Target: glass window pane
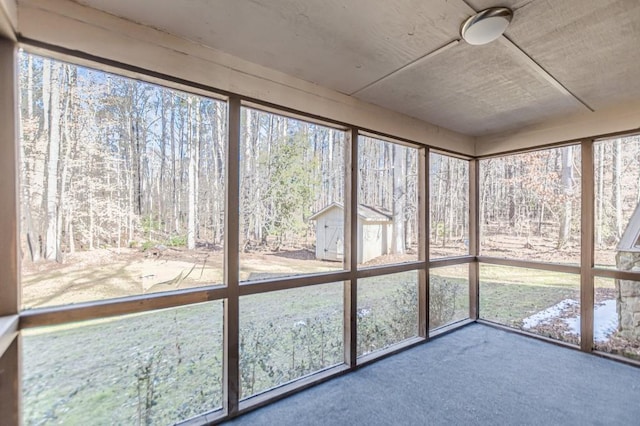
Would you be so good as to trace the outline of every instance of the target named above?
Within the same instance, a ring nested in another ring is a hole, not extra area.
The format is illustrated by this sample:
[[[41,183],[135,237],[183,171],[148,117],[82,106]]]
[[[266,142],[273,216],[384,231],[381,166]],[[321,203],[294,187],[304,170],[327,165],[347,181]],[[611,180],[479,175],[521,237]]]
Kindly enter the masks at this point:
[[[566,342],[580,344],[580,275],[530,269],[480,264],[480,318]]]
[[[596,350],[607,352],[637,360],[640,360],[640,281],[623,280],[595,277],[594,337],[594,346]]]
[[[372,138],[359,136],[358,180],[359,184],[358,199],[359,204],[357,229],[358,235],[358,243],[357,260],[359,265],[367,266],[381,264],[398,263],[418,260],[418,159],[417,149]]]
[[[437,268],[431,268],[429,275],[430,286],[429,303],[429,330],[441,327],[462,320],[469,318],[469,264],[463,264]]]
[[[25,424],[87,424],[88,418],[92,424],[171,424],[222,407],[222,301],[207,303],[100,320],[27,330],[23,331],[22,377],[23,399],[23,420]]]
[[[357,353],[359,357],[418,335],[418,271],[413,271],[405,272],[362,279],[358,280],[357,323],[357,332],[358,336]]]
[[[22,278],[22,300],[24,308],[44,307],[222,283],[226,131],[226,103],[96,70],[24,53],[20,57],[20,171]]]
[[[580,146],[568,146],[560,148],[544,150],[483,160],[480,163],[480,173],[481,255],[555,263],[580,264],[580,191]]]
[[[469,233],[468,229],[469,213],[469,161],[455,158],[435,153],[430,153],[430,239],[430,258],[469,255]]]
[[[343,283],[340,282],[240,297],[240,357],[241,397],[246,398],[269,389],[343,362]]]
[[[594,144],[595,214],[594,220],[595,228],[594,238],[595,246],[595,265],[601,267],[628,270],[640,266],[640,259],[637,254],[640,250],[640,136],[632,136],[598,142]]]
[[[240,281],[248,281],[344,269],[344,155],[345,133],[334,129],[248,108],[242,108],[242,135],[240,151]]]

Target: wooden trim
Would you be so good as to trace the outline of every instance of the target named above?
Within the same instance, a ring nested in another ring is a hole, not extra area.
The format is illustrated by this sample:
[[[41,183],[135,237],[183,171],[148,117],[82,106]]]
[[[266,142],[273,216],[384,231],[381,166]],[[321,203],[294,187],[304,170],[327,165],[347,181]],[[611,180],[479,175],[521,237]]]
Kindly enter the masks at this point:
[[[556,142],[542,145],[538,145],[530,147],[511,150],[497,153],[487,154],[474,157],[479,160],[484,160],[512,156],[534,152],[542,151],[546,150],[562,148],[568,146],[578,146],[585,138],[579,138],[577,139],[573,139],[566,141]]]
[[[488,264],[504,266],[551,271],[572,274],[580,274],[581,270],[581,266],[556,264],[541,262],[521,260],[500,258],[484,256],[478,256],[478,262]]]
[[[4,353],[14,340],[18,333],[19,317],[16,315],[11,315],[13,316],[0,317],[0,358]]]
[[[628,271],[608,269],[598,268],[591,268],[592,276],[597,277],[602,277],[607,278],[627,280],[632,281],[636,281],[640,282],[640,271],[632,272],[634,271]]]
[[[536,144],[520,148],[508,149],[487,154],[477,154],[478,150],[478,143],[482,143],[485,139],[493,137],[499,137],[500,135],[489,136],[481,138],[482,139],[476,142],[476,158],[481,160],[531,152],[554,148],[561,148],[570,145],[578,145],[587,139],[592,139],[596,141],[625,136],[632,136],[640,133],[640,127],[634,127],[629,129],[610,132],[598,133],[591,133],[586,135],[568,139],[564,138],[556,142]],[[590,120],[595,120],[592,116]],[[490,141],[490,143],[495,143],[495,141]]]
[[[476,256],[467,255],[461,256],[442,258],[434,259],[429,261],[429,268],[432,269],[438,268],[476,262]]]
[[[135,67],[131,67],[114,61],[96,59],[96,57],[78,52],[70,53],[66,51],[62,51],[45,44],[21,38],[18,45],[28,53],[62,62],[120,76],[126,78],[133,79],[153,84],[159,86],[213,99],[226,102],[231,94],[221,90],[216,90],[205,85],[186,81],[181,79],[164,75],[160,73],[140,70]]]
[[[447,42],[434,49],[427,52],[422,55],[407,62],[398,67],[396,67],[391,71],[364,85],[348,93],[350,96],[354,96],[400,73],[416,66],[416,65],[436,56],[458,45],[462,41],[458,38]]]
[[[429,149],[425,148],[419,151],[418,174],[418,249],[418,255],[419,261],[428,264],[429,254],[429,227],[430,227],[428,210],[430,193],[429,190]],[[429,268],[419,269],[418,276],[418,336],[423,338],[428,339],[429,310]]]
[[[228,290],[224,306],[223,383],[223,407],[228,416],[234,416],[238,411],[239,398],[241,393],[240,385],[239,356],[239,199],[240,175],[239,158],[241,139],[241,98],[234,96],[230,96],[228,104],[228,139],[225,171],[226,175],[225,242],[225,262],[224,275]]]
[[[345,125],[339,124],[334,122],[308,116],[307,114],[299,113],[292,111],[284,111],[283,107],[275,106],[270,106],[252,101],[248,100],[242,100],[242,106],[258,112],[273,114],[300,121],[311,124],[321,125],[322,126],[331,128],[335,130],[346,132],[349,131],[349,127]]]
[[[348,247],[345,247],[345,266],[349,271],[349,279],[344,282],[343,302],[344,316],[344,363],[351,368],[355,368],[357,361],[357,315],[358,289],[356,273],[358,262],[359,243],[357,238],[358,208],[358,175],[359,129],[352,127],[349,133],[345,145],[345,188],[344,192],[345,196],[344,226],[345,236],[344,241],[349,241]]]
[[[228,419],[223,409],[217,409],[196,416],[186,420],[176,423],[175,426],[202,426],[216,424]]]
[[[614,132],[602,135],[596,136],[591,137],[594,143],[606,141],[612,139],[623,137],[631,137],[640,135],[640,127],[633,130],[629,130]]]
[[[409,148],[416,149],[424,148],[426,145],[417,142],[401,138],[402,137],[396,137],[378,132],[361,129],[358,132],[360,137],[361,136],[374,139],[393,144],[404,146]]]
[[[431,340],[451,333],[462,328],[471,324],[475,324],[476,320],[470,319],[462,319],[464,320],[459,320],[436,328],[430,331],[429,338]]]
[[[357,364],[359,368],[408,349],[420,344],[427,342],[427,339],[423,337],[415,336],[389,346],[358,357],[358,361]]]
[[[278,386],[261,393],[242,400],[240,404],[239,414],[243,414],[250,411],[284,398],[288,396],[324,382],[352,371],[346,364],[339,364],[334,366],[315,372]]]
[[[151,294],[99,301],[82,303],[48,308],[41,308],[20,312],[20,329],[56,325],[66,323],[139,313],[154,310],[184,306],[192,304],[218,300],[227,297],[227,288],[220,286],[207,287],[181,290],[171,292]]]
[[[173,292],[151,294],[47,308],[40,308],[20,312],[20,329],[54,325],[70,322],[80,321],[131,314],[223,299],[227,297],[227,288],[220,286],[180,290]],[[348,280],[351,275],[345,271],[257,282],[240,285],[239,295],[243,296],[302,287]],[[479,257],[479,262],[483,263],[577,274],[580,268],[574,266],[560,265],[495,258]],[[593,268],[593,276],[616,279],[640,281],[640,272],[625,271]],[[469,263],[471,268],[478,264],[473,256],[463,256],[459,257],[431,260],[428,265],[431,269]],[[374,276],[397,272],[396,265],[390,265],[369,270],[368,276]],[[419,262],[412,267],[406,269],[419,269]],[[409,265],[402,265],[404,270]]]
[[[17,41],[17,37],[14,29],[12,23],[8,17],[3,11],[3,9],[0,5],[0,38],[5,38],[12,41]]]
[[[21,343],[20,335],[11,342],[8,348],[0,358],[0,411],[2,418],[2,424],[8,426],[19,426],[21,422],[20,403],[21,405],[21,386],[20,382],[21,374],[21,365],[20,358]]]
[[[344,361],[350,368],[354,368],[356,364],[357,354],[357,282],[355,279],[345,280],[343,287],[343,325]]]
[[[2,239],[0,246],[0,317],[4,317],[0,337],[0,404],[1,422],[9,426],[19,426],[20,420],[21,388],[20,384],[21,372],[20,336],[16,336],[19,323],[16,318],[20,307],[19,227],[19,190],[18,177],[19,173],[18,150],[18,96],[17,47],[14,41],[0,37],[0,201],[0,235]],[[4,20],[4,12],[0,10],[0,19]]]
[[[580,311],[581,317],[580,327],[581,341],[581,351],[591,352],[593,348],[594,320],[594,282],[592,271],[594,260],[594,174],[593,141],[584,141],[581,146],[581,162],[582,166],[581,187],[581,271]]]
[[[583,107],[588,111],[593,112],[595,111],[586,101],[573,92],[547,70],[539,63],[521,48],[506,35],[498,38],[498,42],[509,51],[511,58],[516,62],[527,68],[536,74],[568,99],[572,100],[575,104]]]
[[[640,360],[636,360],[631,358],[629,358],[616,354],[595,350],[594,349],[591,353],[597,356],[621,363],[638,368],[640,368]]]
[[[480,168],[479,161],[476,159],[469,162],[469,253],[477,259],[480,253],[480,200],[479,196],[480,190]],[[479,302],[480,295],[479,276],[479,261],[474,261],[469,268],[469,318],[474,320],[479,318],[480,303]]]
[[[283,290],[298,288],[315,285],[333,283],[348,280],[351,275],[349,271],[338,271],[299,276],[287,277],[279,279],[272,279],[254,282],[241,283],[239,287],[239,295],[243,296]]]
[[[474,156],[465,155],[465,154],[456,153],[440,148],[433,147],[429,147],[429,152],[432,153],[445,156],[451,157],[457,159],[468,161],[469,161],[475,158]]]
[[[358,278],[366,278],[384,275],[397,273],[427,268],[427,261],[413,261],[399,264],[383,265],[359,269],[356,274]]]
[[[536,334],[519,329],[511,327],[484,319],[477,319],[476,323],[498,329],[507,332],[539,340],[544,342],[549,343],[566,348],[574,350],[580,350],[580,347],[577,345],[554,339],[544,336]]]
[[[17,55],[16,44],[12,41],[0,38],[0,104],[0,201],[0,233],[2,240],[0,248],[0,316],[12,315],[19,312],[19,284],[20,273],[18,252],[20,252],[18,231],[19,227],[18,202],[18,138],[17,61]]]

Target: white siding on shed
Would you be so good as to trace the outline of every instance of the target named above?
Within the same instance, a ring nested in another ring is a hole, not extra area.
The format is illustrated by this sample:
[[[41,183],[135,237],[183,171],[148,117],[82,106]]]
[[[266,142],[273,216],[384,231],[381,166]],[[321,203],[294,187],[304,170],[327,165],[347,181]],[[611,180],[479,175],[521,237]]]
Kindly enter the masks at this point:
[[[358,247],[357,256],[357,263],[364,263],[375,258],[389,253],[391,247],[392,225],[391,218],[377,210],[366,206],[361,206],[358,213],[357,230]],[[344,211],[342,205],[334,203],[313,215],[311,219],[316,221],[316,258],[321,260],[340,261],[344,260]]]

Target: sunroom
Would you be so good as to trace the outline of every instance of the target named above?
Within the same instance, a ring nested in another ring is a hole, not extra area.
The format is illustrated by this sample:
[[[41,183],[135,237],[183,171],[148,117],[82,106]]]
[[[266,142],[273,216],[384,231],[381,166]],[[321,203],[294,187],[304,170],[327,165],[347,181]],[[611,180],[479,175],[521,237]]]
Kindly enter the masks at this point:
[[[227,421],[250,424],[457,424],[599,423],[633,424],[640,415],[640,115],[640,3],[636,0],[427,0],[421,1],[247,0],[0,0],[0,329],[0,424],[215,424]],[[360,226],[362,205],[384,219],[382,226]],[[329,206],[339,206],[319,222],[316,214]]]

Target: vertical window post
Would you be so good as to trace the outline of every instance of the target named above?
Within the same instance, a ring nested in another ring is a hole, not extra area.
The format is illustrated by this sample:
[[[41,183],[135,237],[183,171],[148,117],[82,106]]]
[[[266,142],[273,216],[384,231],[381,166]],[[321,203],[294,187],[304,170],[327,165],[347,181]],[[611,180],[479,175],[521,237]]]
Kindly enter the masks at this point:
[[[593,277],[594,255],[594,173],[593,140],[582,141],[581,150],[582,171],[581,230],[581,282],[580,301],[581,319],[580,323],[581,339],[580,347],[582,351],[591,352],[593,345],[594,323],[594,281]]]
[[[349,270],[350,279],[344,283],[344,348],[345,354],[344,361],[350,368],[355,368],[357,361],[357,282],[356,275],[358,259],[357,217],[358,205],[358,129],[352,127],[346,136],[345,151],[345,201],[344,217],[345,247],[345,254],[344,258],[345,268]]]
[[[424,268],[420,269],[419,273],[418,292],[418,337],[428,338],[429,322],[429,245],[430,239],[428,210],[430,205],[429,200],[429,150],[428,148],[424,148],[419,151],[418,172],[418,260],[425,263]]]
[[[228,288],[228,297],[225,301],[224,316],[224,336],[223,357],[224,361],[223,404],[229,417],[237,415],[240,391],[239,356],[239,205],[239,150],[241,135],[241,102],[239,97],[231,96],[228,102],[228,145],[226,161],[226,174],[227,178],[226,193],[225,224],[225,265],[224,269],[225,283]]]
[[[469,273],[469,318],[476,321],[479,317],[479,263],[477,258],[479,255],[479,202],[479,164],[478,159],[470,160],[469,169],[469,254],[475,257],[474,261],[470,264]]]
[[[19,379],[19,337],[17,337],[17,319],[19,300],[18,282],[19,276],[18,204],[17,199],[18,193],[17,114],[17,49],[14,42],[0,38],[0,211],[0,235],[2,239],[0,246],[0,314],[1,327],[0,342],[3,342],[0,354],[0,411],[3,415],[3,424],[12,425],[19,425],[20,388]]]

